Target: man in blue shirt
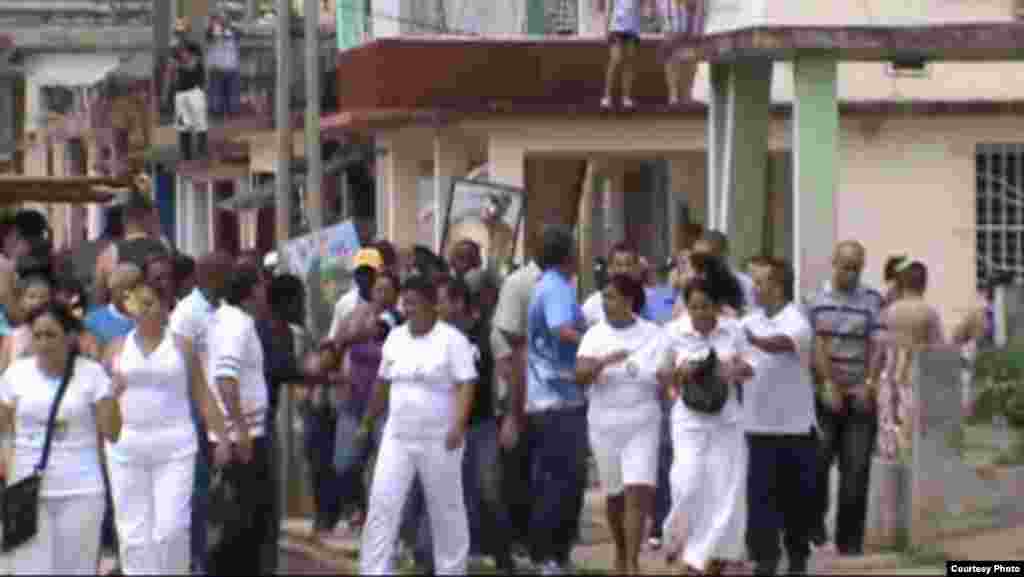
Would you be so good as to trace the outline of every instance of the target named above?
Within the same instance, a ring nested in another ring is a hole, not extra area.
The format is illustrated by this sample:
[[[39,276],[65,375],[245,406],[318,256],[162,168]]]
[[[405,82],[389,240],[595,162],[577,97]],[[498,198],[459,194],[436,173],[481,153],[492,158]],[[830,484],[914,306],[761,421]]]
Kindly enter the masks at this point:
[[[576,265],[576,246],[570,229],[553,225],[544,231],[541,264],[543,273],[533,293],[528,310],[527,337],[527,386],[526,405],[530,471],[532,471],[532,493],[535,497],[532,507],[530,526],[532,530],[531,557],[546,575],[563,572],[569,563],[582,509],[586,478],[587,427],[585,399],[575,377],[576,356],[584,325],[575,287],[571,281]]]

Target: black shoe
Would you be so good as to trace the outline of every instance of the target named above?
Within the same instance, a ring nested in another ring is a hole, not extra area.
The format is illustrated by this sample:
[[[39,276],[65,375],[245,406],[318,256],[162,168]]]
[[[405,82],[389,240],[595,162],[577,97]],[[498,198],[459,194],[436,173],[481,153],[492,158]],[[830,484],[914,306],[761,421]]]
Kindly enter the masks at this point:
[[[788,574],[793,575],[807,575],[807,559],[797,559],[795,560],[790,560],[788,564]]]

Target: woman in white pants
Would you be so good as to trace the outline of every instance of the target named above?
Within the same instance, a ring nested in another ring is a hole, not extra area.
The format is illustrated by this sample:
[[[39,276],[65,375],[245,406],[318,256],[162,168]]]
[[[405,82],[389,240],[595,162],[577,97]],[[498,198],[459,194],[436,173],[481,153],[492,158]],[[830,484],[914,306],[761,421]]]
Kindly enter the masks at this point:
[[[653,510],[662,416],[659,394],[661,390],[656,375],[664,341],[660,327],[637,316],[643,307],[645,295],[643,284],[628,275],[613,275],[603,293],[604,320],[587,331],[579,347],[576,373],[578,384],[589,388],[588,424],[591,447],[607,497],[607,514],[616,547],[616,571],[625,573],[639,574],[639,554],[646,520]]]
[[[722,288],[699,276],[689,281],[683,293],[688,313],[667,327],[668,353],[659,376],[664,385],[677,388],[677,399],[672,411],[673,465],[670,475],[672,491],[672,508],[665,522],[664,535],[670,540],[671,552],[682,546],[682,559],[690,573],[713,574],[720,573],[726,560],[741,560],[744,554],[745,504],[747,450],[737,393],[739,384],[753,376],[753,368],[749,361],[749,345],[738,322],[722,316],[721,309],[726,297]],[[717,414],[703,413],[688,407],[681,392],[684,387],[695,386],[692,360],[713,348],[720,362],[720,377],[730,383],[728,399]]]
[[[224,423],[198,370],[197,361],[187,358],[166,326],[169,303],[162,301],[151,285],[141,284],[129,295],[126,308],[136,321],[136,328],[123,339],[113,344],[111,363],[114,382],[123,387],[122,402],[132,409],[126,413],[120,442],[106,446],[116,525],[119,537],[121,567],[125,575],[184,574],[189,572],[191,512],[195,458],[198,448],[195,425],[190,410],[190,394],[195,397],[208,425],[219,434],[224,433]],[[226,445],[218,448],[218,461],[225,462]]]
[[[393,556],[405,503],[417,474],[423,487],[433,540],[434,564],[437,574],[462,574],[466,572],[470,541],[462,482],[464,441],[474,397],[477,376],[474,347],[459,330],[437,319],[437,286],[427,278],[418,276],[408,279],[402,288],[402,299],[407,322],[391,331],[384,343],[378,381],[359,434],[366,438],[387,401],[389,414],[378,453],[370,493],[367,518],[362,535],[360,567],[363,574],[393,574]]]
[[[10,561],[13,575],[41,574],[94,575],[98,563],[101,523],[105,507],[104,486],[100,465],[98,438],[116,442],[121,429],[121,411],[109,378],[102,365],[77,354],[76,344],[80,327],[77,320],[61,305],[53,303],[39,311],[31,322],[33,356],[15,360],[3,375],[0,385],[0,428],[9,433],[13,425],[14,443],[11,483],[15,483],[31,474],[40,461],[48,417],[61,382],[67,377],[68,384],[54,424],[50,454],[40,493],[38,533],[29,541],[12,552]]]

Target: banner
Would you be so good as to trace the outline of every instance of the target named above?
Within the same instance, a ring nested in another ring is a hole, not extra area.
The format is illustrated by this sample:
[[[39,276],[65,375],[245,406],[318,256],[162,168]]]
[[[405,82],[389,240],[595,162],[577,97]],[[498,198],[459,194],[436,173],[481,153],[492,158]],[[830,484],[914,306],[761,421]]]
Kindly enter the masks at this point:
[[[361,246],[354,221],[349,220],[324,229],[319,234],[311,233],[284,243],[280,252],[281,266],[285,271],[301,278],[306,286],[309,326],[317,339],[326,335],[329,330],[335,302],[350,288],[352,280],[352,258]]]

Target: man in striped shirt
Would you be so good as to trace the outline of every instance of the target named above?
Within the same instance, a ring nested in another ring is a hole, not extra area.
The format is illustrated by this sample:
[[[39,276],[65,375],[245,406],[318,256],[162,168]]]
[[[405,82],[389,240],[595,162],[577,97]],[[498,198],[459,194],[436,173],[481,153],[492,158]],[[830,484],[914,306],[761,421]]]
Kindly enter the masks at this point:
[[[808,316],[815,333],[813,368],[818,386],[817,402],[821,456],[818,484],[818,512],[820,521],[813,537],[815,544],[822,545],[826,542],[824,518],[828,510],[830,470],[833,462],[838,460],[840,483],[835,534],[835,544],[842,555],[858,555],[862,553],[867,505],[869,476],[878,425],[874,383],[869,382],[869,360],[871,356],[871,336],[878,326],[882,295],[860,283],[865,257],[865,248],[857,241],[845,241],[836,246],[833,258],[833,276],[808,302]]]

